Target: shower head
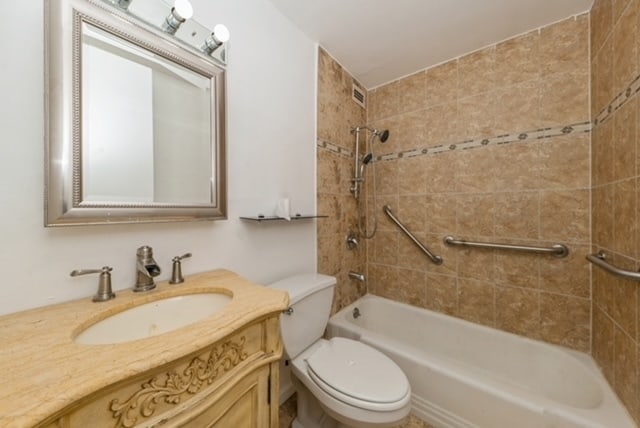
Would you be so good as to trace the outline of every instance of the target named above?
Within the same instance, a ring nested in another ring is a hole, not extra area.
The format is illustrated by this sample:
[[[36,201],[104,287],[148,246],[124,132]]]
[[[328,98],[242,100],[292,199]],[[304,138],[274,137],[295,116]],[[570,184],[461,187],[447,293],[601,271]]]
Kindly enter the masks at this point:
[[[372,153],[367,153],[369,154],[365,155],[362,161],[363,164],[366,165],[371,161],[373,156]]]
[[[375,135],[379,137],[381,143],[385,143],[388,139],[390,134],[388,130],[378,131],[380,130],[374,130],[374,135]]]

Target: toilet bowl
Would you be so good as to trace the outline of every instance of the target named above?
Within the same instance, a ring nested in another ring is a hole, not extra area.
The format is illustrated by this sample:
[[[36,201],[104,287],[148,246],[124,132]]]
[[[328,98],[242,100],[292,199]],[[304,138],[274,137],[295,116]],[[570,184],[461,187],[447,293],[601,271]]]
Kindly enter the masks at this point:
[[[311,428],[374,427],[381,428],[397,426],[408,416],[411,408],[411,392],[409,383],[404,373],[392,360],[368,345],[347,338],[335,338],[328,340],[321,338],[329,318],[336,278],[318,274],[307,274],[284,279],[269,286],[290,292],[290,310],[281,316],[281,328],[285,350],[291,366],[293,383],[298,396],[298,412],[293,428]]]

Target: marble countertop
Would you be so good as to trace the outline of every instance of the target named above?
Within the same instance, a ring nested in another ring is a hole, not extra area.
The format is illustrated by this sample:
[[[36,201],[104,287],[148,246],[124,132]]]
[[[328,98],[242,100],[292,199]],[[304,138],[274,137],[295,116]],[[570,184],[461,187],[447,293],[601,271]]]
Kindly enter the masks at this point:
[[[228,335],[247,323],[273,312],[285,309],[288,304],[288,295],[284,292],[255,284],[230,271],[216,270],[186,277],[185,283],[177,285],[160,282],[155,290],[137,294],[130,290],[116,291],[117,298],[107,302],[95,303],[88,298],[21,312],[0,317],[0,416],[0,427],[30,427],[78,400],[108,385],[134,376],[199,350]],[[79,345],[72,340],[81,330],[110,315],[131,307],[163,298],[200,292],[221,292],[232,296],[231,302],[220,312],[201,321],[158,336],[113,345]]]

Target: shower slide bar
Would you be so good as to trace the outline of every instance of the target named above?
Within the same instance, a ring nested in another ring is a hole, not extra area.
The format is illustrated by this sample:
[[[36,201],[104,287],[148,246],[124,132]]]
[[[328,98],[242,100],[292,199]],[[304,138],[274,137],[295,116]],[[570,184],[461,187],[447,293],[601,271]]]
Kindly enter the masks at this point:
[[[640,281],[640,272],[636,272],[622,269],[617,267],[606,261],[606,255],[602,250],[596,254],[590,254],[586,256],[586,259],[597,266],[610,273],[631,280]]]
[[[498,249],[526,252],[530,252],[547,254],[551,254],[558,258],[566,257],[569,253],[568,247],[563,244],[556,244],[551,247],[544,247],[530,246],[506,244],[482,242],[477,242],[462,240],[457,240],[451,236],[446,236],[444,239],[445,244],[450,245],[455,245],[479,248]]]
[[[400,221],[396,218],[391,210],[390,206],[386,205],[383,208],[383,210],[388,217],[397,225],[406,236],[410,238],[415,245],[436,265],[442,265],[443,261],[442,257],[435,255],[418,240]]]

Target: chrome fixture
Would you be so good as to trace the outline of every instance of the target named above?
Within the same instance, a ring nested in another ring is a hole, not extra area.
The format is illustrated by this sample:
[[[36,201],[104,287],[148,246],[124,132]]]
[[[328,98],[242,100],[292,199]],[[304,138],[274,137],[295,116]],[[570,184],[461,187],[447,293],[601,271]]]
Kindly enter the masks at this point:
[[[606,271],[614,275],[627,279],[631,280],[640,281],[640,272],[631,271],[619,268],[613,265],[606,260],[606,255],[602,250],[596,254],[590,254],[586,256],[587,260],[592,263]]]
[[[134,292],[146,291],[154,289],[156,285],[153,278],[159,275],[162,272],[160,268],[153,258],[153,249],[149,246],[143,246],[138,248],[136,254],[137,258],[136,265],[136,269],[137,273],[136,278],[136,283],[133,288]]]
[[[349,277],[357,280],[361,282],[365,282],[365,275],[363,274],[352,271],[351,270],[348,274]]]
[[[161,27],[164,32],[174,35],[182,23],[189,19],[193,16],[193,8],[189,0],[175,0],[174,6],[171,8],[171,12],[165,19]]]
[[[127,10],[129,7],[132,1],[133,0],[117,0],[117,5],[121,8]]]
[[[361,237],[365,239],[371,239],[375,235],[378,224],[378,215],[374,209],[374,224],[372,232],[367,234],[367,224],[363,225],[363,216],[366,224],[366,217],[363,211],[364,204],[361,197],[361,188],[365,179],[365,170],[367,165],[372,164],[373,172],[373,204],[377,207],[375,164],[374,144],[374,139],[378,138],[381,143],[385,143],[389,137],[389,130],[383,130],[381,131],[367,126],[358,126],[350,131],[355,134],[356,138],[354,161],[354,177],[351,181],[353,184],[350,190],[353,194],[357,202],[358,218],[358,231]],[[362,151],[367,154],[361,155],[360,138],[361,129],[370,131],[372,135],[367,145],[367,141],[365,138],[365,143]]]
[[[191,253],[187,253],[181,256],[177,256],[172,259],[172,273],[171,278],[169,281],[170,284],[178,284],[184,282],[184,278],[182,274],[181,265],[181,259],[189,258],[193,255]]]
[[[230,39],[230,35],[229,31],[225,25],[221,24],[215,25],[212,33],[206,38],[201,50],[207,54],[211,54],[212,53]]]
[[[383,209],[385,213],[401,230],[434,264],[439,265],[443,264],[443,260],[441,256],[436,256],[415,237],[394,215],[389,206],[385,205]]]
[[[479,248],[496,249],[511,250],[516,251],[551,254],[559,258],[565,257],[569,254],[569,250],[567,246],[563,244],[555,244],[551,247],[546,247],[528,246],[508,244],[491,243],[483,242],[477,242],[462,240],[457,240],[451,236],[445,236],[444,241],[446,245],[455,245]]]
[[[93,296],[92,301],[97,302],[101,302],[110,300],[116,297],[115,293],[112,291],[111,280],[111,272],[113,268],[105,266],[100,269],[86,269],[74,270],[70,272],[70,276],[74,277],[89,274],[99,273],[99,280],[98,289],[95,295]]]
[[[353,310],[352,315],[354,319],[356,319],[360,317],[362,315],[359,309],[360,308],[355,307]]]
[[[355,250],[360,246],[355,233],[351,231],[350,230],[347,236],[346,243],[349,250]]]

